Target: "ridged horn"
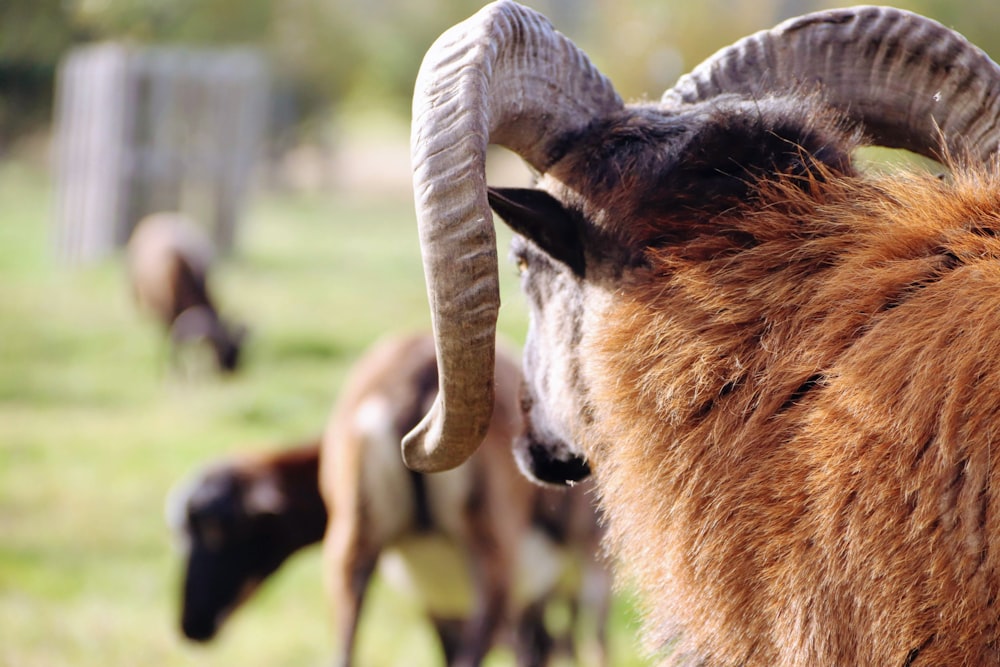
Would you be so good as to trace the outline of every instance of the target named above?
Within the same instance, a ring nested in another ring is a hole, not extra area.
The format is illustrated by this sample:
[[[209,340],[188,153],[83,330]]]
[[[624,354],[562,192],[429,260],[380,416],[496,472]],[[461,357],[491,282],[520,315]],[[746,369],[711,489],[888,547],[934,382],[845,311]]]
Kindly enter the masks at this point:
[[[774,28],[751,35],[709,57],[664,94],[663,102],[668,105],[693,103],[728,93],[758,97],[780,92],[819,89],[826,100],[862,126],[876,144],[906,149],[940,160],[942,148],[952,155],[984,160],[996,152],[1000,143],[1000,69],[986,54],[957,33],[926,17],[887,7],[865,6],[819,12],[788,20]]]
[[[496,322],[499,306],[496,242],[492,216],[486,195],[485,164],[487,145],[493,143],[512,149],[537,170],[544,171],[556,158],[560,138],[587,127],[595,118],[624,107],[620,97],[580,50],[552,27],[545,17],[512,1],[502,0],[486,6],[475,15],[444,33],[426,53],[417,78],[414,95],[411,151],[416,211],[439,368],[440,392],[430,412],[403,441],[403,459],[410,468],[427,473],[457,467],[475,451],[486,433],[492,412]]]

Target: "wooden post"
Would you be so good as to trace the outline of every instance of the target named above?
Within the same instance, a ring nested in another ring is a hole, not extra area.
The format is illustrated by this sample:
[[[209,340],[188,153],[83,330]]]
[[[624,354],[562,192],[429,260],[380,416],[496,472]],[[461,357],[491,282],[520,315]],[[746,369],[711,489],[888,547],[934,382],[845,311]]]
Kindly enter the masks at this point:
[[[127,101],[128,58],[126,50],[116,45],[106,44],[82,48],[72,53],[62,64],[58,73],[57,116],[55,136],[57,192],[56,197],[57,252],[64,260],[79,261],[100,256],[118,240],[124,202],[123,184],[125,172],[125,138],[129,124],[129,105]]]

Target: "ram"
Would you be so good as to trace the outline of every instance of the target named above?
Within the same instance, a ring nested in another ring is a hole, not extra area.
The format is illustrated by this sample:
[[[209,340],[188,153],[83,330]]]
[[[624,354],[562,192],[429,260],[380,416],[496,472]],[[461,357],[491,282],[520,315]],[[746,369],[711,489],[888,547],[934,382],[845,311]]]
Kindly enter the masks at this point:
[[[179,213],[163,212],[150,215],[140,220],[131,234],[127,247],[127,269],[134,297],[138,307],[158,320],[168,331],[173,363],[180,362],[179,353],[187,343],[207,341],[214,353],[219,370],[230,372],[237,368],[246,331],[244,326],[226,322],[220,316],[208,289],[208,276],[213,260],[212,244],[191,219]]]
[[[519,403],[521,377],[515,357],[501,347],[496,359],[496,403],[483,447],[461,467],[429,476],[405,468],[399,453],[401,437],[414,426],[439,391],[433,337],[420,334],[387,337],[373,346],[355,365],[339,396],[324,435],[320,467],[320,485],[330,516],[324,543],[325,574],[332,605],[342,664],[353,664],[360,611],[371,577],[377,566],[397,588],[410,590],[435,626],[448,665],[478,665],[494,643],[503,640],[513,643],[519,665],[545,665],[556,646],[545,625],[546,605],[555,600],[588,604],[598,623],[598,658],[604,660],[604,625],[611,580],[597,554],[601,526],[584,488],[555,493],[534,485],[521,475],[511,454],[511,443],[522,431]],[[575,569],[584,575],[568,582],[564,578]]]
[[[1000,459],[992,451],[1000,429],[1000,182],[995,154],[1000,136],[1000,68],[961,36],[928,19],[890,8],[862,7],[805,15],[726,47],[679,81],[660,101],[627,105],[581,51],[536,13],[506,0],[492,4],[441,36],[423,59],[414,97],[412,148],[417,214],[441,372],[441,397],[402,445],[408,465],[421,470],[447,469],[473,452],[488,424],[497,299],[496,253],[490,206],[516,231],[512,248],[531,313],[524,356],[526,436],[516,446],[522,468],[545,482],[567,482],[594,475],[608,522],[611,550],[644,592],[646,636],[665,662],[718,665],[1000,665],[1000,494]],[[856,147],[869,144],[903,148],[943,161],[952,174],[867,173],[856,164]],[[489,142],[513,149],[539,174],[535,188],[503,191],[487,187],[483,166]]]

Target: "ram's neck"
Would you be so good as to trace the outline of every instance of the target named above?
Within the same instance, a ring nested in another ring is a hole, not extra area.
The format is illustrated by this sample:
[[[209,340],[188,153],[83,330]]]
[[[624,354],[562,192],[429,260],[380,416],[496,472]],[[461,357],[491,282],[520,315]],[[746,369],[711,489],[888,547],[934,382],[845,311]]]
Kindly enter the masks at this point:
[[[968,421],[995,413],[1000,380],[975,369],[991,368],[1000,345],[1000,333],[979,325],[1000,310],[1000,243],[997,239],[996,185],[973,187],[967,179],[953,186],[929,178],[835,183],[814,200],[784,201],[742,220],[718,221],[753,236],[732,235],[650,252],[650,268],[632,277],[594,320],[586,354],[594,408],[593,461],[617,554],[661,595],[648,627],[667,634],[681,625],[695,653],[716,645],[718,663],[778,663],[778,644],[768,649],[765,637],[775,618],[822,625],[810,600],[788,596],[788,591],[843,587],[850,577],[816,581],[833,563],[817,564],[822,556],[839,557],[836,567],[865,569],[867,563],[843,561],[838,541],[849,531],[859,553],[890,553],[900,546],[880,544],[908,509],[901,499],[907,478],[927,473],[930,487],[941,469],[964,471],[963,440],[948,428],[960,411]],[[855,626],[875,622],[846,603],[837,612],[857,615]],[[978,544],[976,535],[956,534],[956,544]],[[766,609],[766,600],[788,600],[787,607]],[[908,593],[902,590],[885,593],[901,601]],[[843,517],[843,526],[829,523],[830,516]]]

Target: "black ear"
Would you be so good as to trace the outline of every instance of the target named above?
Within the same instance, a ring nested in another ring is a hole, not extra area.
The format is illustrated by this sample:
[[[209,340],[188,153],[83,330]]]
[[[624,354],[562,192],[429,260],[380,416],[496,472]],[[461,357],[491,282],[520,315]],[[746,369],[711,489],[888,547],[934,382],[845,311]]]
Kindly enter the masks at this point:
[[[490,206],[514,231],[530,239],[552,258],[566,265],[578,275],[583,277],[585,266],[580,221],[556,199],[544,191],[533,189],[509,188],[488,188],[488,198]]]

